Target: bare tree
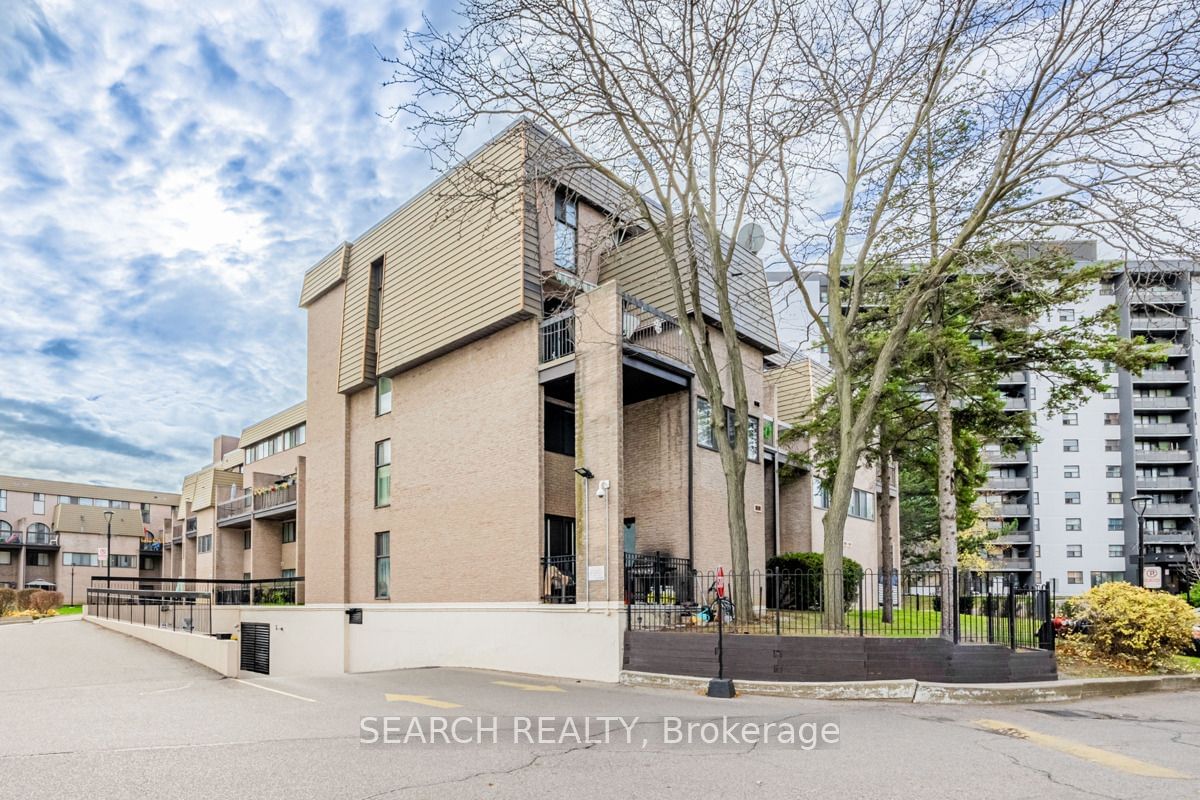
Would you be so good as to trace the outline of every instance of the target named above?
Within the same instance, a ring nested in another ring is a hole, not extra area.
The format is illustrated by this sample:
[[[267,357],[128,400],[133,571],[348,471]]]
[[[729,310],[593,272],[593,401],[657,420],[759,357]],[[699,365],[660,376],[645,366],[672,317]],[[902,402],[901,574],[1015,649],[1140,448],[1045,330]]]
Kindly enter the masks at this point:
[[[874,412],[908,334],[930,310],[947,275],[976,266],[964,255],[1006,241],[1054,234],[1092,236],[1127,253],[1192,256],[1196,240],[1192,215],[1200,197],[1200,145],[1194,135],[1200,98],[1200,18],[1195,0],[1038,0],[1014,3],[974,0],[835,0],[789,6],[781,41],[795,58],[779,65],[775,80],[782,95],[794,97],[802,115],[775,119],[774,171],[757,173],[765,202],[777,197],[773,216],[781,257],[790,267],[829,349],[840,421],[836,468],[825,524],[825,562],[840,563],[854,473],[876,421]],[[852,345],[867,283],[877,266],[916,264],[896,293],[897,314],[865,381],[851,380]],[[826,323],[800,278],[818,256],[824,260],[832,295]],[[828,625],[842,624],[843,597],[827,585],[823,602]],[[931,127],[957,125],[958,135],[930,157]]]
[[[670,283],[676,314],[694,317],[682,327],[699,386],[715,411],[712,422],[725,477],[731,563],[734,574],[734,601],[739,609],[752,609],[744,487],[748,438],[746,368],[759,369],[759,363],[744,363],[735,317],[748,286],[738,268],[733,234],[754,205],[755,175],[773,156],[769,119],[777,109],[775,57],[783,10],[772,0],[465,0],[460,5],[461,25],[447,32],[429,25],[409,35],[405,52],[394,60],[393,83],[409,94],[396,110],[412,123],[419,139],[448,163],[460,157],[458,143],[483,120],[524,116],[573,149],[577,162],[558,166],[592,171],[619,190],[622,220],[656,238]],[[731,431],[721,408],[734,408]],[[705,312],[722,332],[714,337]]]

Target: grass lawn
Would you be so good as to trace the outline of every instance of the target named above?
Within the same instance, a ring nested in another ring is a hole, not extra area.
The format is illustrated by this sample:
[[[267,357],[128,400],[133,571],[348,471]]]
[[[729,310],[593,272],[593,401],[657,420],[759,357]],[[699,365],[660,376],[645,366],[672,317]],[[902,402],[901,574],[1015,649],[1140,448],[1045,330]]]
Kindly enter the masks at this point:
[[[82,605],[63,605],[56,610],[59,615],[74,615],[81,614],[82,609]]]

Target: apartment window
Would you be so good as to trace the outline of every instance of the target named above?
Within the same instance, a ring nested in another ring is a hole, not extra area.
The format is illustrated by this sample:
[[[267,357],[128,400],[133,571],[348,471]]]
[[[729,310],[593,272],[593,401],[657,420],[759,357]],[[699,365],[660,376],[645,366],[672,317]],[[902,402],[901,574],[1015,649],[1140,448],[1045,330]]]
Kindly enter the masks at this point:
[[[1033,528],[1035,532],[1040,531],[1040,518],[1034,518],[1033,523]]]
[[[1037,466],[1033,466],[1032,469],[1031,475],[1034,479],[1039,477],[1038,468]]]
[[[284,579],[291,579],[296,577],[296,571],[293,567],[288,569],[283,569],[280,576]]]
[[[1065,439],[1063,442],[1063,452],[1079,452],[1079,441],[1076,439]]]
[[[40,515],[44,515],[46,512],[45,499],[45,494],[35,492],[33,495],[33,514]]]
[[[1109,412],[1104,414],[1104,425],[1120,425],[1120,414],[1116,412]]]
[[[1076,317],[1074,308],[1061,308],[1058,313],[1058,318],[1060,322],[1068,322],[1075,321]]]
[[[386,532],[375,533],[375,599],[390,599],[390,533]]]
[[[1110,544],[1108,547],[1108,555],[1112,558],[1123,558],[1125,554],[1125,549],[1123,544]]]
[[[296,542],[296,522],[293,520],[282,522],[281,529],[281,541],[283,544]]]
[[[43,551],[34,551],[30,550],[26,552],[26,566],[50,566],[50,553]]]
[[[252,536],[251,531],[248,529],[243,532],[243,549],[247,550],[251,549],[252,545]]]
[[[140,510],[143,524],[148,525],[150,522],[151,509],[150,504],[143,503]]]
[[[380,377],[376,384],[376,416],[391,413],[392,407],[392,379],[389,377]]]
[[[1066,556],[1069,558],[1082,558],[1083,552],[1082,544],[1068,544],[1066,547]]]
[[[1040,504],[1040,492],[1033,492],[1033,497],[1032,501],[1034,505]]]
[[[1064,465],[1064,478],[1075,479],[1080,477],[1080,465]]]
[[[1065,531],[1081,531],[1081,518],[1067,518],[1065,524]]]
[[[1119,452],[1121,449],[1121,444],[1119,439],[1105,439],[1105,452]]]
[[[1081,497],[1080,492],[1066,492],[1064,495],[1064,503],[1071,505],[1079,505],[1081,502]]]
[[[1109,531],[1122,531],[1124,528],[1124,523],[1123,518],[1108,518],[1107,523]]]
[[[1102,395],[1104,399],[1118,399],[1119,397],[1118,390],[1115,388],[1109,388],[1104,391]]]
[[[1120,571],[1093,571],[1091,574],[1091,586],[1097,586],[1104,583],[1124,581],[1124,573]]]
[[[1106,470],[1106,478],[1119,478],[1122,476],[1121,465],[1107,465]]]
[[[244,463],[249,464],[275,454],[303,444],[306,440],[306,423],[301,424],[268,438],[258,442],[244,450]]]
[[[752,416],[748,416],[748,459],[752,461],[758,461],[759,457],[759,418]]]
[[[11,565],[12,561],[12,551],[0,551],[0,565],[5,565],[3,566]]]
[[[818,285],[818,299],[819,303],[824,304],[828,302],[829,296],[829,290],[828,283],[824,282],[820,282]]]
[[[1034,545],[1034,554],[1035,558],[1041,558],[1041,549],[1040,545]]]
[[[7,512],[7,490],[0,490],[0,512]]]
[[[872,493],[854,488],[851,500],[850,508],[848,513],[853,516],[869,520],[874,519],[874,497]]]
[[[1083,575],[1082,571],[1067,571],[1067,584],[1083,584]]]
[[[1078,414],[1074,412],[1070,413],[1064,413],[1061,418],[1061,423],[1065,426],[1078,426]]]
[[[111,565],[115,568],[134,568],[134,555],[119,554],[110,554]],[[210,550],[211,548],[211,540],[210,542]]]
[[[97,553],[64,552],[62,562],[64,566],[73,566],[94,567],[99,566],[99,559]]]
[[[575,456],[575,410],[547,400],[544,404],[545,444],[545,451],[570,456]]]
[[[696,435],[698,445],[712,449],[716,449],[716,445],[713,424],[711,405],[707,399],[697,396],[696,415],[697,430]]]
[[[390,505],[390,439],[377,442],[375,446],[375,506],[380,507]]]
[[[577,268],[577,202],[575,198],[568,195],[564,189],[559,189],[555,196],[555,234],[554,238],[555,254],[555,266],[574,272]]]
[[[824,509],[828,508],[830,500],[830,489],[819,479],[814,479],[813,483],[814,491],[814,496],[813,501],[815,507]]]
[[[1107,494],[1107,503],[1111,505],[1120,505],[1122,502],[1122,493],[1119,491],[1109,491]]]
[[[208,535],[199,536],[197,540],[197,551],[199,554],[208,553],[212,550],[212,534],[206,534]]]

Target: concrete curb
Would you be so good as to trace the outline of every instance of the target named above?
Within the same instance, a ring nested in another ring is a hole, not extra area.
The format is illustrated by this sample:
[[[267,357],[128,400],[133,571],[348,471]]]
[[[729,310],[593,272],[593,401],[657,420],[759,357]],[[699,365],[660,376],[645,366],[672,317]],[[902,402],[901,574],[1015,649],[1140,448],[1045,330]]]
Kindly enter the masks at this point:
[[[789,697],[826,700],[878,700],[930,704],[1022,704],[1071,701],[1094,697],[1114,697],[1147,692],[1200,690],[1200,675],[1182,675],[1081,679],[1011,684],[952,684],[902,680],[851,682],[776,682],[735,680],[735,686],[739,694]],[[619,680],[623,685],[685,690],[704,690],[709,679],[694,677],[623,671]]]
[[[10,618],[0,618],[0,625],[6,625],[28,623],[32,623],[34,620],[30,617],[14,617]]]

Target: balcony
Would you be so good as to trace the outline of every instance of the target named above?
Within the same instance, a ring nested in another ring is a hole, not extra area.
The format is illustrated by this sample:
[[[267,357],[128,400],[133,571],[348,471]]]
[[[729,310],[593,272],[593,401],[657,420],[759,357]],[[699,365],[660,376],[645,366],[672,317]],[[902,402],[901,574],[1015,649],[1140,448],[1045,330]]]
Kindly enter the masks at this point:
[[[1028,571],[1032,569],[1032,560],[1028,558],[998,558],[988,558],[988,565],[989,569],[1000,571]]]
[[[668,359],[686,367],[690,367],[690,357],[681,327],[674,317],[630,295],[622,293],[622,340],[626,347],[635,351],[645,351]]]
[[[1183,436],[1190,436],[1191,432],[1189,424],[1184,422],[1178,423],[1166,423],[1134,424],[1133,431],[1135,437]]]
[[[186,538],[196,538],[198,529],[197,518],[191,517],[186,520],[185,531]]]
[[[1135,477],[1136,489],[1161,489],[1165,490],[1174,489],[1192,489],[1192,479],[1187,476],[1156,476],[1154,477]]]
[[[26,532],[25,537],[25,543],[27,547],[51,548],[55,548],[59,547],[59,533],[31,532]]]
[[[1162,532],[1146,532],[1144,535],[1144,540],[1146,544],[1193,544],[1195,541],[1195,534],[1189,531],[1164,531]]]
[[[154,539],[142,539],[140,543],[140,552],[145,553],[156,553],[161,552],[163,546],[162,542]]]
[[[255,490],[253,500],[253,510],[255,518],[282,518],[290,516],[295,513],[297,498],[297,482],[293,476],[265,487]]]
[[[1184,410],[1190,407],[1190,399],[1184,396],[1158,397],[1140,397],[1134,396],[1132,400],[1133,408],[1137,410]]]
[[[245,522],[245,527],[249,527],[249,521],[251,517],[253,508],[253,496],[249,491],[237,497],[217,504],[217,523],[219,527],[243,527],[237,523]]]
[[[1010,454],[1006,454],[998,451],[985,450],[983,453],[983,459],[987,464],[1002,465],[1008,465],[1029,464],[1029,453],[1025,450],[1019,450]]]
[[[1163,449],[1134,449],[1134,460],[1138,463],[1187,463],[1191,461],[1191,454],[1189,449],[1185,448],[1167,450]]]
[[[1177,369],[1150,369],[1132,377],[1133,384],[1183,384],[1188,382],[1188,375],[1186,371]]]
[[[542,320],[539,327],[539,363],[544,364],[556,361],[574,354],[575,350],[575,318],[573,309],[568,311]]]
[[[1012,385],[1023,385],[1027,383],[1026,372],[1014,372],[1001,376],[998,382],[1001,386]]]
[[[0,549],[19,549],[22,545],[22,539],[20,531],[10,530],[0,533]]]
[[[1027,400],[1023,397],[1006,397],[1004,400],[1004,411],[1024,411],[1028,410]]]
[[[172,525],[171,536],[172,542],[177,543],[182,542],[183,530],[184,526],[182,522],[175,522],[173,526]]]
[[[1026,517],[1030,516],[1030,506],[1026,503],[1005,503],[998,506],[998,512],[1001,517],[1015,518],[1016,517]]]
[[[1176,502],[1167,502],[1148,505],[1145,511],[1144,517],[1190,517],[1193,513],[1193,508],[1190,503]]]
[[[1187,329],[1187,319],[1171,316],[1150,316],[1138,315],[1130,317],[1130,326],[1132,330],[1143,331],[1183,331]]]
[[[1025,477],[1017,478],[988,478],[984,487],[986,490],[1005,491],[1015,491],[1028,490],[1030,486],[1029,478]]]
[[[1159,289],[1134,289],[1130,295],[1130,305],[1177,305],[1185,302],[1184,293],[1180,291]]]
[[[1027,545],[1032,543],[1032,533],[1028,531],[1010,531],[1012,532],[1002,533],[994,540],[994,544],[1003,545]]]

